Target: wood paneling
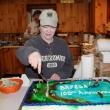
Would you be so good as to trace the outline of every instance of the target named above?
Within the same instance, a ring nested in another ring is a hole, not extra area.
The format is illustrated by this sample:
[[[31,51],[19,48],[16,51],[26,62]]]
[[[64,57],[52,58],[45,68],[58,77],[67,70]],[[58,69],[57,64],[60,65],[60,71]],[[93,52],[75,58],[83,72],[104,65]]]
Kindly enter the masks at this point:
[[[25,73],[25,66],[19,62],[19,61],[16,57],[15,52],[16,54],[16,49],[19,47],[1,47],[0,50],[0,73],[5,74],[16,74]]]
[[[110,0],[107,0],[107,22],[110,22]]]
[[[62,32],[81,32],[79,31],[87,32],[89,27],[88,26],[88,4],[87,0],[84,0],[87,2],[83,2],[71,4],[62,4],[55,1],[57,0],[22,0],[17,1],[13,0],[7,0],[0,2],[0,33],[15,33],[22,32],[22,34],[25,30],[28,22],[27,21],[28,17],[27,16],[27,6],[34,5],[36,5],[42,8],[42,5],[47,5],[48,3],[48,9],[50,3],[50,7],[51,9],[51,4],[53,5],[54,3],[54,8],[56,7],[58,12],[59,18],[59,31]]]
[[[26,10],[25,5],[19,2],[19,3],[13,0],[6,0],[3,2],[0,1],[0,33],[14,33],[23,32],[25,29],[27,20],[25,19],[27,18],[26,14]]]
[[[101,34],[101,33],[105,33],[105,25],[107,22],[107,0],[95,0],[95,32]]]
[[[57,3],[57,9],[59,17],[59,31],[64,32],[88,32],[89,28],[88,26],[89,22],[89,21],[88,17],[89,19],[88,13],[89,9],[88,11],[88,1],[84,1],[86,2],[72,3],[68,4],[64,3],[66,4]]]
[[[109,19],[110,14],[109,7],[110,6],[106,4],[108,3],[110,4],[109,0],[80,0],[80,2],[71,3],[65,4],[59,2],[59,0],[0,0],[0,33],[24,33],[25,30],[28,22],[28,18],[27,11],[28,6],[33,5],[39,5],[39,8],[46,5],[51,7],[51,4],[55,6],[54,8],[58,10],[57,11],[59,16],[59,31],[62,32],[86,32],[93,31],[97,33],[105,33],[104,26],[107,22]],[[74,0],[76,1],[78,0]]]
[[[70,45],[69,47],[73,55],[73,64],[78,64],[79,59],[80,61],[81,51],[81,47],[76,45],[77,46],[73,45]]]
[[[24,0],[28,3],[26,4],[47,4],[56,3],[57,0]]]

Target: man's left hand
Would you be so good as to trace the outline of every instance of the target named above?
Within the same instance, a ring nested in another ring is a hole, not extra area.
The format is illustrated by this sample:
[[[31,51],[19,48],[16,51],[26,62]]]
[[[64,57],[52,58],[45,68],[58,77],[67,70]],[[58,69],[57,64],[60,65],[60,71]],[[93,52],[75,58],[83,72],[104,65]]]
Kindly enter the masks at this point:
[[[52,80],[60,80],[61,79],[59,75],[55,73],[49,78]]]

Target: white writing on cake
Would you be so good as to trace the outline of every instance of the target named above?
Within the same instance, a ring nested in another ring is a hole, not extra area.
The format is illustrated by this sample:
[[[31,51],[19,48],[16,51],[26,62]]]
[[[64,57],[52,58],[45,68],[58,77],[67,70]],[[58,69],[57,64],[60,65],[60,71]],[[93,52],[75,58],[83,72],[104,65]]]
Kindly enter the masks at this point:
[[[99,93],[95,91],[96,92],[92,91],[84,91],[86,92],[82,91],[78,90],[80,91],[75,92],[77,91],[61,91],[60,93],[61,97],[66,96],[72,96],[73,94],[86,95],[91,95]],[[101,91],[100,93],[106,94],[110,94],[110,91]]]
[[[99,95],[103,94],[105,96],[108,94],[110,94],[110,91],[108,91],[101,89],[96,89],[98,90],[94,89],[95,87],[91,89],[91,83],[87,83],[85,84],[59,84],[57,87],[56,93],[58,93],[57,95],[61,97],[66,97],[67,99],[67,97],[71,98],[75,96],[81,96],[92,95],[96,96],[94,95]],[[90,89],[89,87],[90,85]],[[58,89],[58,92],[57,91]]]
[[[74,84],[76,85],[60,85],[60,89],[61,91],[65,90],[78,89],[84,88],[88,88],[88,86],[86,85],[80,85]]]

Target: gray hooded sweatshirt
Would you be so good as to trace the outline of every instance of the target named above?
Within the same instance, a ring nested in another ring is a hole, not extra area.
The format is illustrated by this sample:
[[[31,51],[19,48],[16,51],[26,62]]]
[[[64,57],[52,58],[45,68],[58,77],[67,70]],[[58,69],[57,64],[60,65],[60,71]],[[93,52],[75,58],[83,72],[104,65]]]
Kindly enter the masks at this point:
[[[31,72],[29,73],[32,78],[32,75],[34,72],[34,76],[33,77],[38,75],[36,74],[38,73],[35,73],[34,69],[29,65],[28,60],[28,55],[33,52],[37,51],[40,52],[40,53],[42,57],[42,70],[41,70],[44,77],[48,79],[55,73],[56,73],[62,78],[60,79],[65,79],[71,77],[73,68],[73,58],[67,43],[62,39],[58,37],[54,36],[54,38],[53,42],[49,44],[44,41],[41,37],[39,34],[37,37],[34,37],[27,41],[24,45],[25,46],[23,46],[18,49],[17,48],[16,54],[21,63],[29,67],[30,69],[31,67]]]

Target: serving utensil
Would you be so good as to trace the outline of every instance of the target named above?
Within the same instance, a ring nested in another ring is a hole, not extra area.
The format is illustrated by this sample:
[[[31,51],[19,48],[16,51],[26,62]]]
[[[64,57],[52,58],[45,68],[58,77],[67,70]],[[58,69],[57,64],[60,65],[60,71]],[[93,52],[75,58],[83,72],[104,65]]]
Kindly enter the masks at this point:
[[[43,82],[47,83],[47,80],[42,74],[38,74],[39,78],[43,80]]]

